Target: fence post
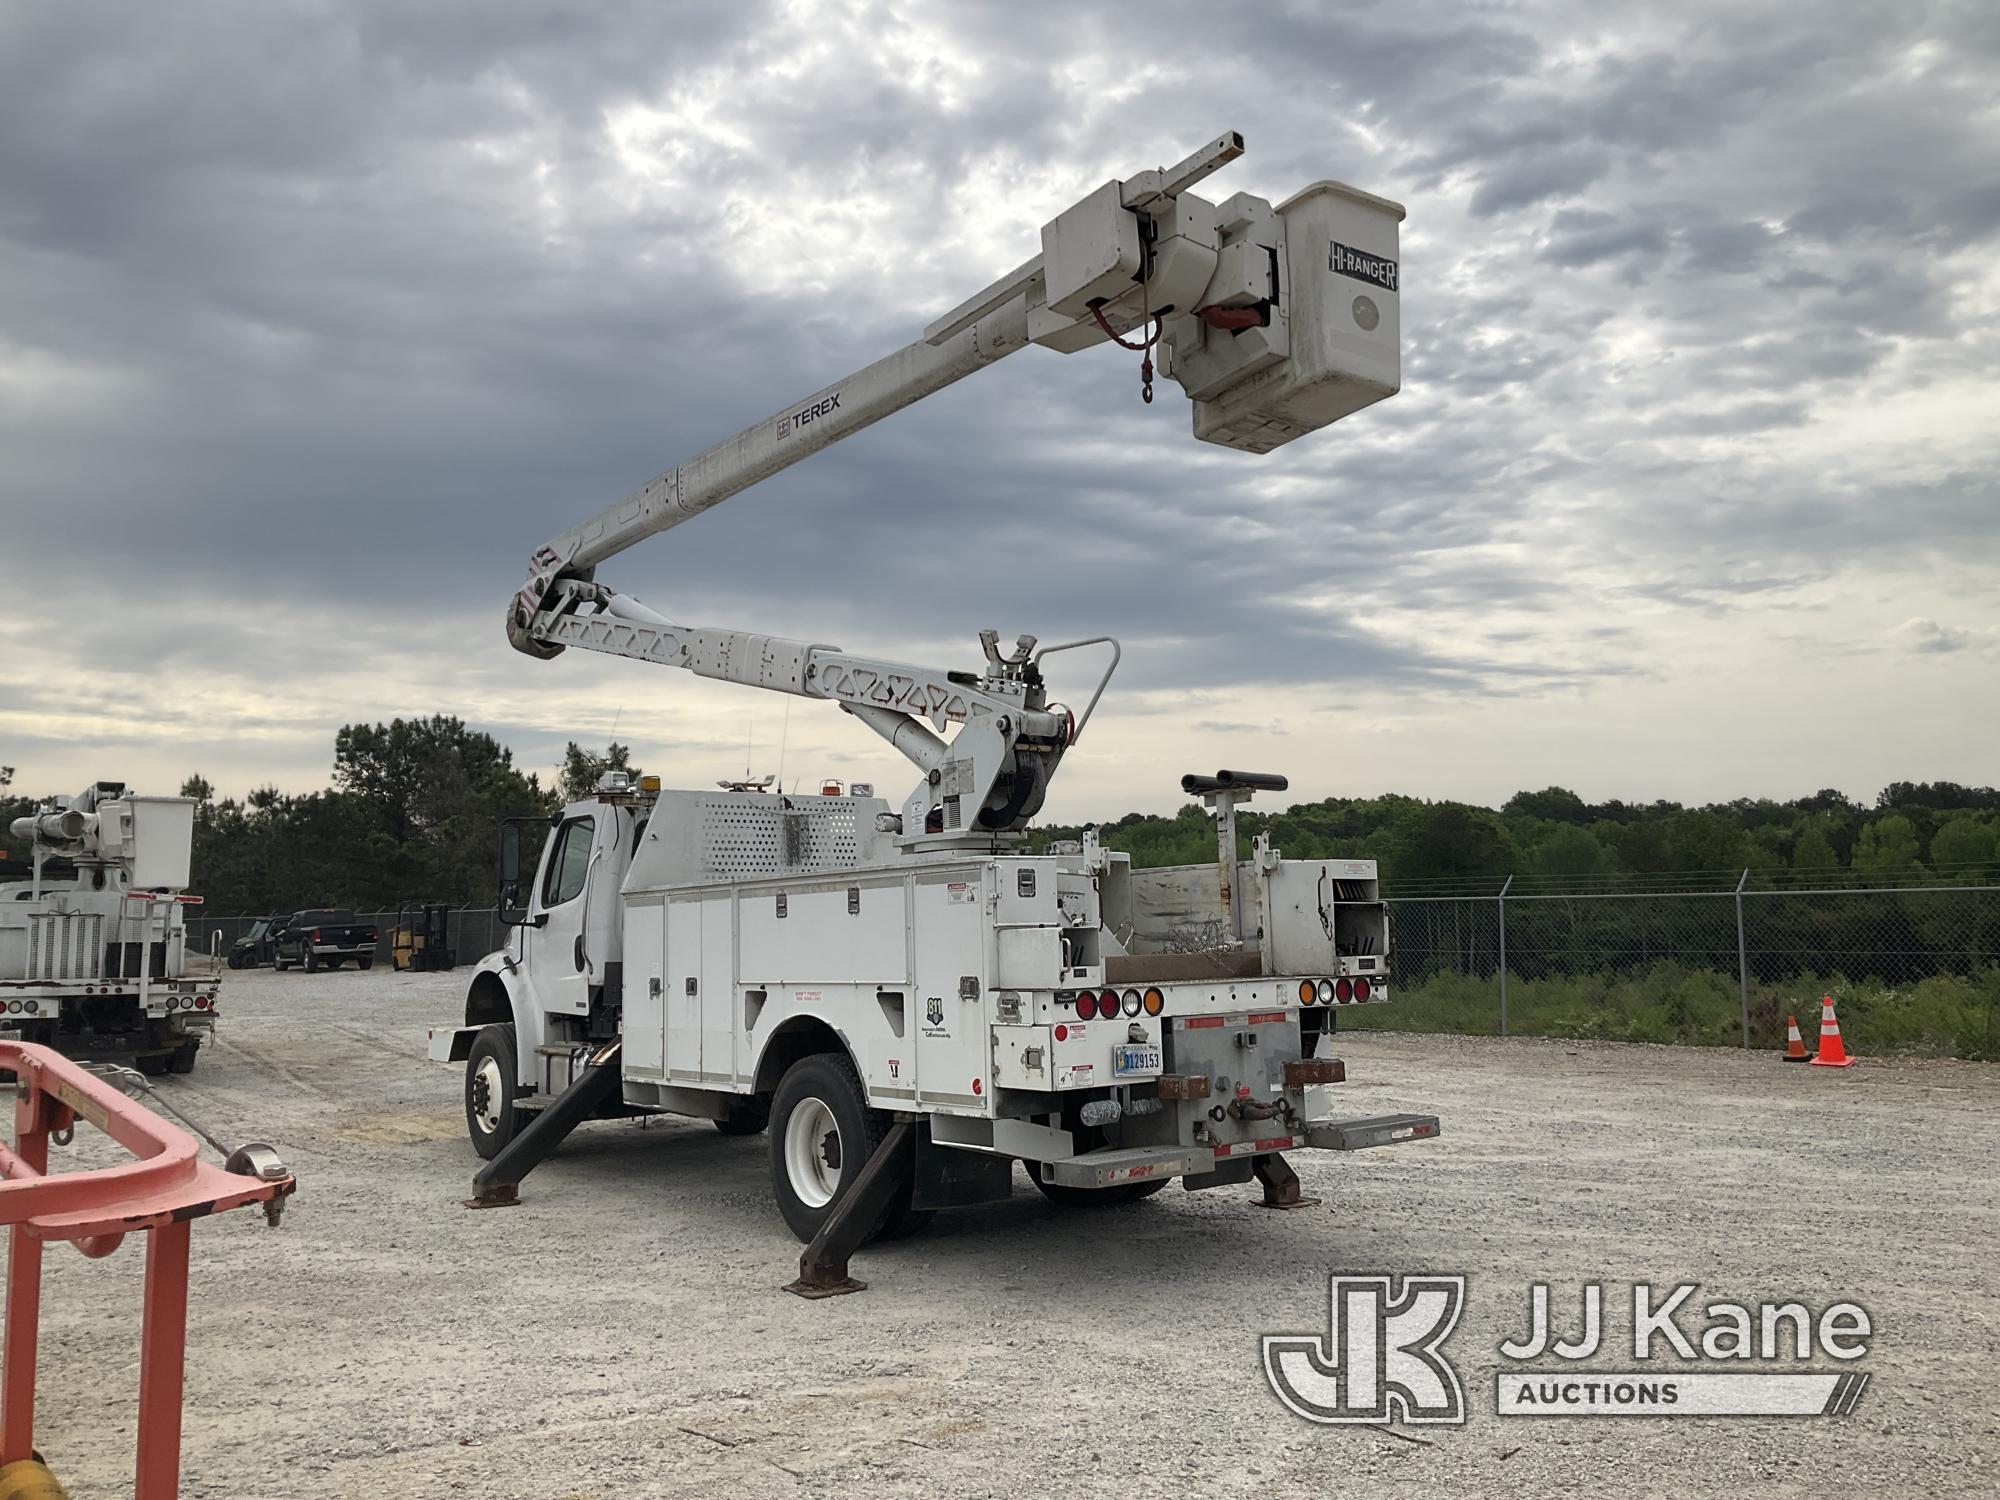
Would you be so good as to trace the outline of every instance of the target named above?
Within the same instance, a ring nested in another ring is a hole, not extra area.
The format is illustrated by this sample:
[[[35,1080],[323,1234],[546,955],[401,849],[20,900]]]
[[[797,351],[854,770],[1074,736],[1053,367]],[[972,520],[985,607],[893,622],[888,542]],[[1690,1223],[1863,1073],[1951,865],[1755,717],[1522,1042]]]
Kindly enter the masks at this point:
[[[1744,868],[1735,891],[1736,924],[1738,932],[1739,982],[1741,1010],[1742,1045],[1746,1051],[1751,1047],[1749,1011],[1747,958],[1743,903],[1743,894],[1750,870]]]
[[[1509,992],[1506,941],[1505,899],[1515,876],[1509,874],[1496,900],[1498,915],[1498,949],[1500,992],[1500,1036],[1509,1036]]]

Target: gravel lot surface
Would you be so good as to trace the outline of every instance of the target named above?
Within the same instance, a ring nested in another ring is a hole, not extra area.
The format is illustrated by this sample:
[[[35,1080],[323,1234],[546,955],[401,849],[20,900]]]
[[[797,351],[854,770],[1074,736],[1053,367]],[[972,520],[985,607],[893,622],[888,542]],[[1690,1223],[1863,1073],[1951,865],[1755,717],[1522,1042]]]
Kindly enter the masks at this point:
[[[726,1139],[702,1122],[588,1125],[526,1183],[521,1208],[473,1214],[458,1206],[476,1162],[464,1137],[458,1072],[423,1060],[424,1028],[458,1020],[464,975],[228,975],[220,1043],[163,1088],[222,1136],[275,1141],[302,1182],[279,1232],[248,1211],[197,1225],[183,1490],[187,1496],[595,1500],[654,1495],[1660,1495],[1993,1494],[2000,1491],[2000,1399],[1994,1290],[2000,1279],[2000,1069],[1970,1064],[1866,1061],[1841,1075],[1728,1052],[1368,1033],[1341,1037],[1353,1113],[1438,1111],[1447,1133],[1434,1144],[1294,1160],[1321,1207],[1286,1215],[1259,1210],[1245,1186],[1083,1213],[1052,1208],[1020,1177],[1012,1202],[940,1215],[926,1234],[857,1257],[867,1293],[811,1304],[783,1294],[800,1250],[770,1202],[765,1139]],[[1707,1298],[1859,1300],[1875,1315],[1871,1389],[1847,1420],[1499,1419],[1493,1411],[1498,1341],[1523,1331],[1528,1283],[1547,1278],[1566,1320],[1586,1279],[1606,1283],[1608,1369],[1629,1365],[1629,1282],[1699,1280]],[[1461,1272],[1472,1278],[1465,1317],[1447,1345],[1469,1392],[1470,1422],[1406,1440],[1375,1429],[1311,1427],[1278,1407],[1259,1370],[1259,1334],[1326,1330],[1328,1271]],[[141,1256],[131,1248],[102,1263],[53,1249],[45,1307],[40,1444],[78,1498],[129,1494]]]

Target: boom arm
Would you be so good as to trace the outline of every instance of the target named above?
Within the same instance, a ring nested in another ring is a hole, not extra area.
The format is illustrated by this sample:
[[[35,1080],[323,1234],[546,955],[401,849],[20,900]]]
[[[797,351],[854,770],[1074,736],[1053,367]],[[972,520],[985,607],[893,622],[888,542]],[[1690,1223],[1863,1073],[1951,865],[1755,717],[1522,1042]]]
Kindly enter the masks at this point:
[[[735,631],[687,628],[594,581],[595,566],[647,536],[682,523],[760,480],[1032,343],[1068,354],[1137,329],[1193,401],[1197,438],[1262,453],[1395,392],[1400,383],[1397,245],[1401,206],[1335,183],[1318,182],[1276,207],[1244,193],[1212,204],[1189,189],[1243,152],[1242,137],[1230,131],[1176,165],[1105,184],[1042,227],[1042,253],[930,325],[923,338],[671,469],[538,550],[506,617],[510,642],[528,654],[549,658],[571,645],[685,668],[710,677],[841,702],[926,773],[904,808],[906,840],[987,838],[1019,828],[1039,806],[1049,777],[1080,726],[1047,705],[1031,636],[1006,656],[988,631],[983,676],[852,657],[836,648]],[[923,726],[921,719],[966,725],[949,745]]]

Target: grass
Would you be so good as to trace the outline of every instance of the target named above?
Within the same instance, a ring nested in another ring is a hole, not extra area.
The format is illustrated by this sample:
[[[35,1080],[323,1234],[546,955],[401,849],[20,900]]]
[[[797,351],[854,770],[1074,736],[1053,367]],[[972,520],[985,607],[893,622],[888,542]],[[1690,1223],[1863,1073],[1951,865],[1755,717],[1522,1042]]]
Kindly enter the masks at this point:
[[[1752,1046],[1783,1046],[1786,1014],[1797,1015],[1809,1049],[1816,1045],[1820,997],[1832,996],[1848,1048],[1862,1055],[1894,1054],[2000,1060],[2000,966],[1969,976],[1939,975],[1908,983],[1812,973],[1776,985],[1753,981],[1749,997]],[[1509,977],[1508,993],[1509,1032],[1518,1035],[1733,1047],[1742,1043],[1742,1000],[1736,976],[1663,959],[1641,969],[1535,978]],[[1424,981],[1393,986],[1391,1003],[1342,1010],[1342,1029],[1430,1031],[1492,1036],[1500,1031],[1498,979],[1445,973]]]

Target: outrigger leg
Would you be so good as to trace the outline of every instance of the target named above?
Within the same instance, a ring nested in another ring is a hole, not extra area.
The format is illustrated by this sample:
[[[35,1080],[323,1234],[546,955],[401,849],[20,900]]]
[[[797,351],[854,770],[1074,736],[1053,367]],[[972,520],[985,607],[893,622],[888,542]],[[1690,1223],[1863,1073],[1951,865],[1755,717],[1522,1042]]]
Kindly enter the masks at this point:
[[[589,1066],[473,1177],[474,1196],[463,1201],[472,1210],[517,1205],[519,1182],[557,1148],[578,1124],[591,1117],[606,1100],[618,1097],[622,1077],[617,1041],[594,1053]]]
[[[848,1260],[879,1222],[895,1194],[906,1186],[914,1170],[913,1122],[897,1120],[871,1156],[850,1191],[835,1206],[817,1234],[801,1254],[799,1277],[782,1289],[810,1300],[865,1290],[866,1283],[849,1276]]]

